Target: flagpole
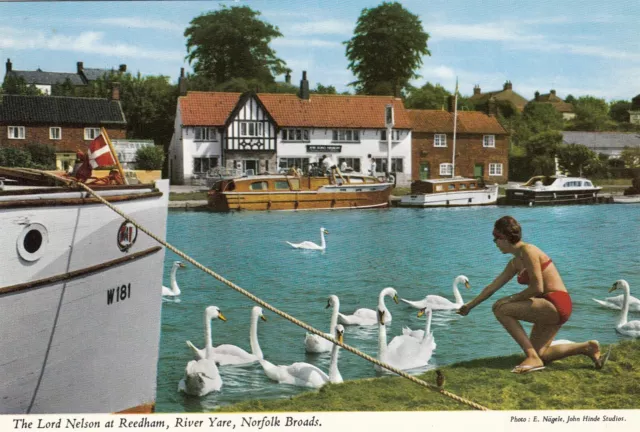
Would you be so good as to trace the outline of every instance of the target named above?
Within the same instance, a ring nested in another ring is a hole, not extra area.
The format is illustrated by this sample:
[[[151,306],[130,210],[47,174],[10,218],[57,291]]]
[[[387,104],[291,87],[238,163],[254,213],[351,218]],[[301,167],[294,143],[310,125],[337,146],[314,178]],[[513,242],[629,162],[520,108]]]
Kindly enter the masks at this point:
[[[457,107],[458,85],[458,80],[456,77],[456,85],[454,99],[454,111],[453,134],[453,143],[452,166],[452,178],[455,177],[455,167],[456,145],[456,140],[457,118]]]
[[[123,180],[125,185],[129,184],[118,158],[113,145],[107,133],[106,129],[103,126],[101,129],[101,133],[103,134],[112,154],[115,161],[118,169]]]

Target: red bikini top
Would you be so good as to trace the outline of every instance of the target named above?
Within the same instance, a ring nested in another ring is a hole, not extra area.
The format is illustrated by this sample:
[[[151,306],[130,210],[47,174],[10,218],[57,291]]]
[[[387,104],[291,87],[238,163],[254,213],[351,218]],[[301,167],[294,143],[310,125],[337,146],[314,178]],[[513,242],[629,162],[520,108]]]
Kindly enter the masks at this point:
[[[530,282],[528,273],[526,269],[525,269],[517,275],[517,279],[518,283],[525,285],[526,285]],[[548,261],[541,265],[541,271],[544,271],[552,262],[551,258]]]

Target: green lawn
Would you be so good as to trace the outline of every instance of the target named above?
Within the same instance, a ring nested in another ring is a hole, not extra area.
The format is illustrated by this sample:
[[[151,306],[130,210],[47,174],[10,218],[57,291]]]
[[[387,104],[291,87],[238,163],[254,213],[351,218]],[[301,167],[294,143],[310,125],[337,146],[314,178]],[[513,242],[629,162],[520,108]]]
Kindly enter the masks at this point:
[[[203,192],[178,193],[173,193],[173,192],[169,194],[169,201],[178,201],[201,200],[207,200],[207,192],[205,191]]]
[[[592,361],[584,356],[570,358],[551,364],[544,370],[522,375],[513,374],[509,371],[522,360],[522,356],[516,355],[467,361],[441,368],[446,378],[445,390],[494,410],[604,409],[640,409],[640,340],[627,340],[614,345],[608,362],[603,370],[595,370]],[[424,410],[467,410],[472,408],[457,402],[435,391],[425,388],[400,377],[386,377],[349,381],[341,384],[325,386],[318,391],[311,391],[285,399],[248,401],[219,408],[220,412],[253,412],[257,411],[288,412],[321,411],[401,411]],[[435,383],[435,371],[430,371],[418,376],[429,383]],[[343,351],[341,356],[354,355]],[[605,353],[607,347],[601,346]]]

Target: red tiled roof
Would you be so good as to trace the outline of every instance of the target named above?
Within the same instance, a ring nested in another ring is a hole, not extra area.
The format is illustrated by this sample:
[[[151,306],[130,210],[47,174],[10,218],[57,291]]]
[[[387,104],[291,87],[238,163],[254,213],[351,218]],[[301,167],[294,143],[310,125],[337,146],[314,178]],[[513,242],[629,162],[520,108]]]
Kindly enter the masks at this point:
[[[224,125],[230,114],[237,104],[241,94],[236,92],[188,92],[186,96],[180,96],[179,101],[182,118],[182,124],[186,126],[220,126]]]
[[[441,110],[407,110],[412,122],[412,128],[414,132],[453,133],[453,113]],[[457,118],[457,133],[480,133],[507,134],[506,130],[499,123],[496,118],[479,111],[459,111]]]
[[[403,104],[402,100],[389,96],[318,95],[312,93],[309,100],[304,100],[293,94],[273,94],[259,93],[259,98],[279,126],[283,127],[316,127],[365,128],[385,129],[385,106],[393,103],[395,128],[400,129],[411,129],[411,123]]]

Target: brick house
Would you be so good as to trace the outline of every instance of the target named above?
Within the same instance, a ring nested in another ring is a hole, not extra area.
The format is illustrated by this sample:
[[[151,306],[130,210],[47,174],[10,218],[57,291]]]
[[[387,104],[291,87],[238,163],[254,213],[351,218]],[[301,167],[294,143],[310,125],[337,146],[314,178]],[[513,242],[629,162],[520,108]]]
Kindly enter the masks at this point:
[[[502,90],[497,90],[482,93],[480,86],[476,85],[473,90],[473,94],[469,99],[469,101],[473,102],[476,107],[485,107],[489,102],[491,100],[498,102],[502,101],[511,103],[518,112],[522,112],[525,106],[529,101],[514,91],[513,90],[513,86],[511,81],[506,81]]]
[[[104,126],[111,139],[122,139],[126,137],[126,122],[119,98],[119,87],[114,85],[110,99],[48,96],[34,96],[8,95],[0,96],[0,147],[14,146],[19,147],[34,143],[45,144],[55,148],[57,169],[66,170],[75,162],[75,154],[78,149],[85,151],[91,140],[100,134],[100,128]]]
[[[482,177],[485,181],[493,183],[506,183],[508,176],[508,134],[493,115],[477,111],[457,111],[455,175],[466,177]],[[453,109],[453,97],[450,97],[448,110],[408,110],[412,125],[412,180],[452,177],[454,116]]]
[[[573,105],[566,102],[556,95],[556,90],[551,89],[549,94],[540,94],[537,90],[535,93],[535,98],[528,103],[545,103],[549,104],[555,108],[558,112],[562,114],[564,120],[570,120],[576,117]]]

